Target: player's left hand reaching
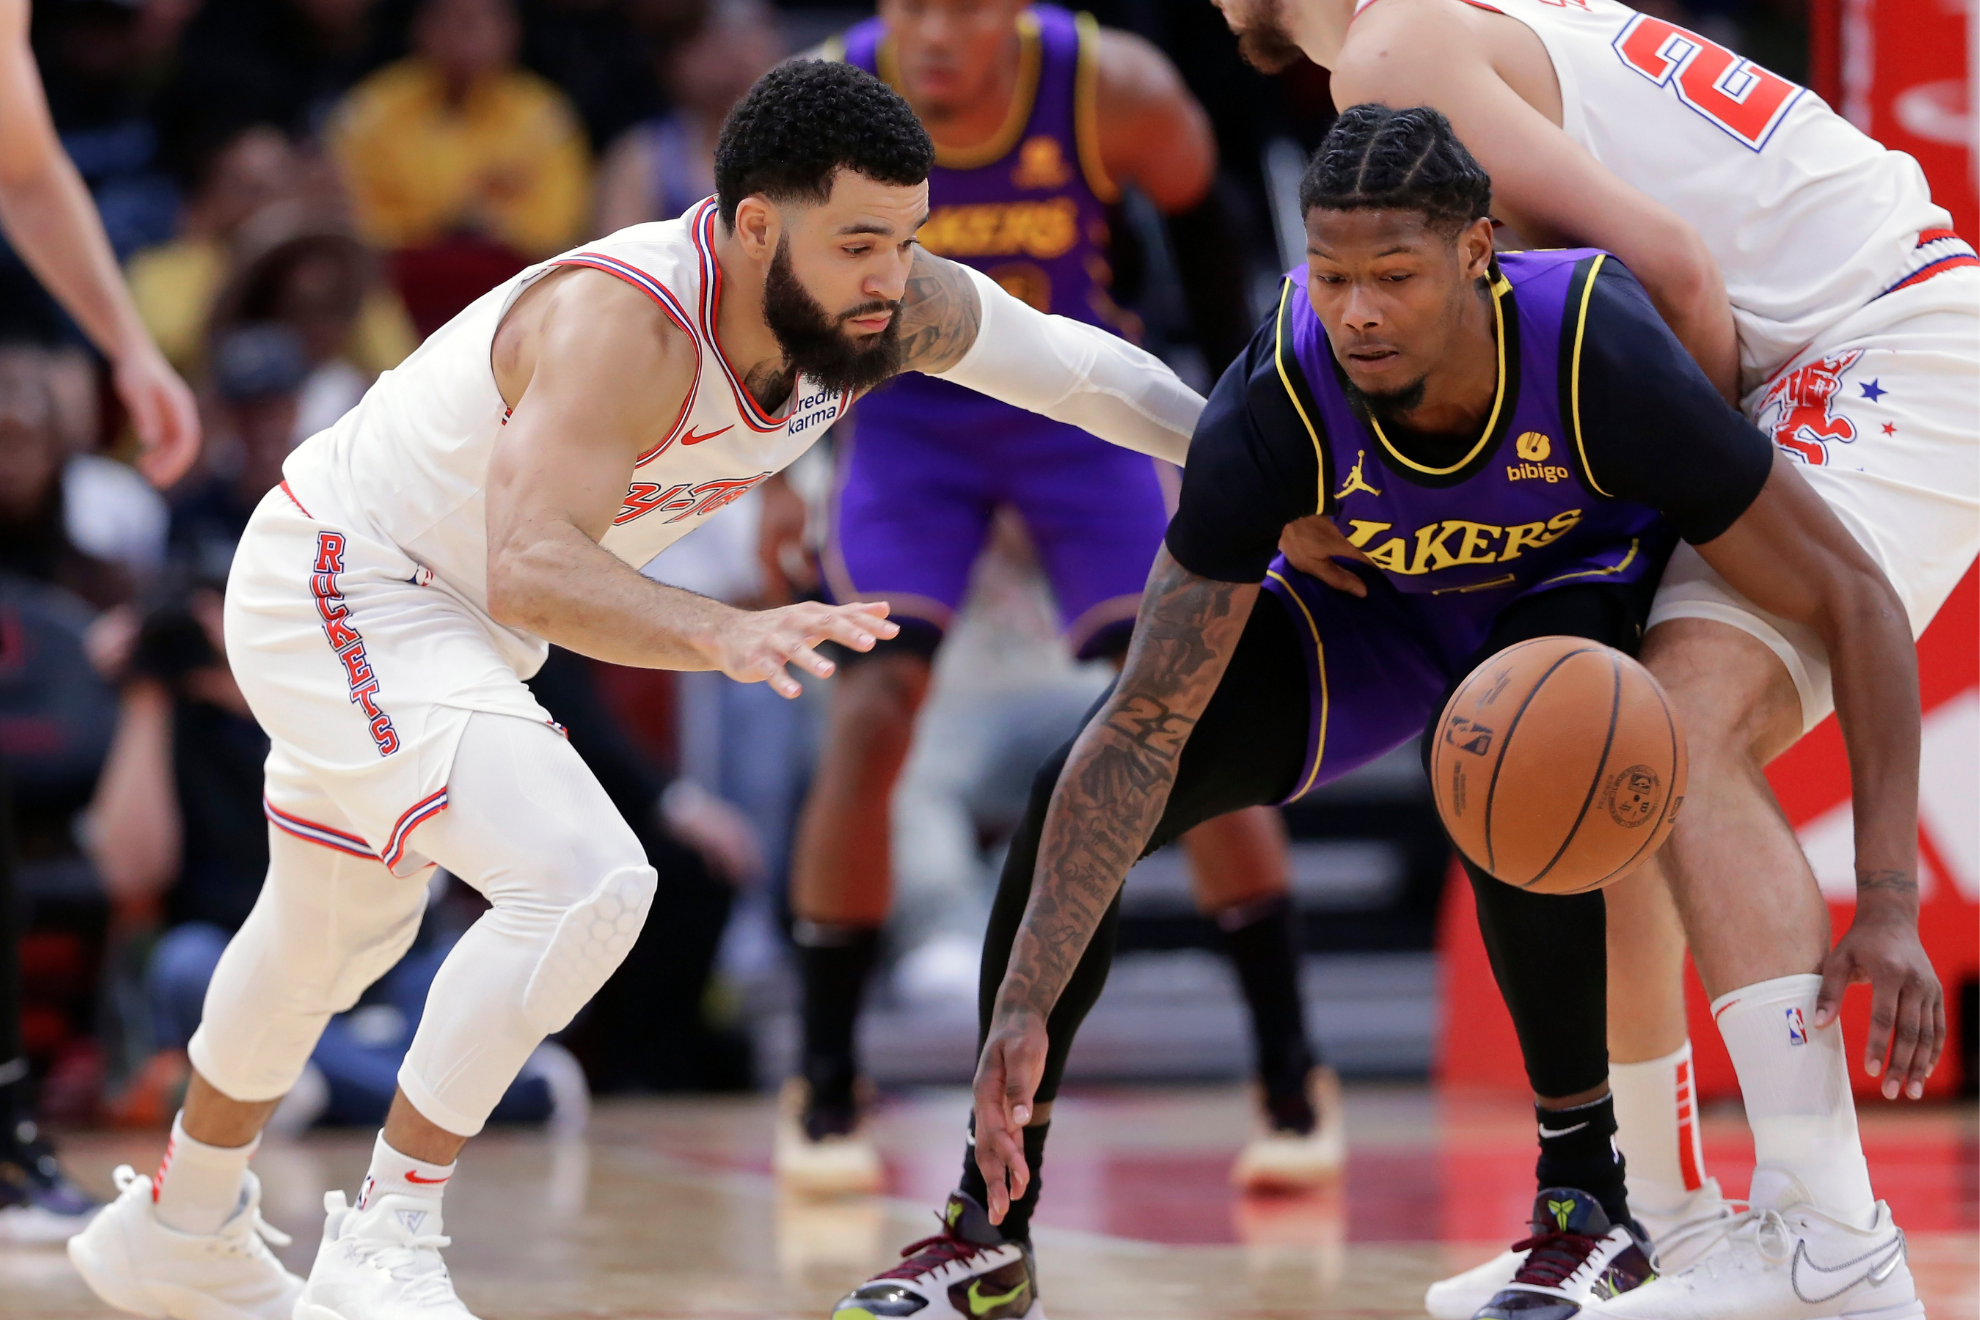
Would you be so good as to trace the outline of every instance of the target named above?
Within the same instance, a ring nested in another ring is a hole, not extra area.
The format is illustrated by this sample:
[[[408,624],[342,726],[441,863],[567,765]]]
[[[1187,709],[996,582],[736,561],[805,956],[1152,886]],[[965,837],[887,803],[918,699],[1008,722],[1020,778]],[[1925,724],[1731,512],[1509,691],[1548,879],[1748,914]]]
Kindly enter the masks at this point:
[[[1943,988],[1918,938],[1915,889],[1908,913],[1901,904],[1860,902],[1852,926],[1826,957],[1821,968],[1823,982],[1817,1002],[1815,1026],[1824,1027],[1837,1018],[1848,985],[1867,982],[1872,988],[1870,1028],[1863,1065],[1870,1077],[1883,1073],[1882,1095],[1895,1100],[1901,1093],[1915,1100],[1922,1097],[1925,1083],[1942,1053],[1947,1033]]]
[[[143,450],[137,465],[151,483],[161,489],[169,488],[183,476],[198,456],[201,440],[199,416],[192,393],[149,339],[140,335],[117,356],[113,364],[113,383]]]
[[[994,1021],[980,1059],[974,1085],[976,1161],[985,1179],[989,1197],[988,1212],[991,1223],[1001,1223],[1014,1200],[1023,1196],[1030,1177],[1024,1153],[1023,1129],[1034,1118],[1034,1097],[1044,1073],[1048,1041],[1044,1018],[1036,1012],[1022,1009],[1000,1014]]]

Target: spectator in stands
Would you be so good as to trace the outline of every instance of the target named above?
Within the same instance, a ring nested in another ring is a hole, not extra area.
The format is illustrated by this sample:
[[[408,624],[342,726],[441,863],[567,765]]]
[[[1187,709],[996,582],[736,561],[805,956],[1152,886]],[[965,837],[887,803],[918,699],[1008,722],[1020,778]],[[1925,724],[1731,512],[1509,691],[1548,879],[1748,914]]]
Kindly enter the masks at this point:
[[[281,466],[293,446],[300,393],[310,373],[301,338],[284,324],[245,324],[225,334],[215,345],[212,364],[209,427],[202,467],[173,492],[170,535],[172,558],[204,580],[224,584],[241,533],[261,498],[281,480]]]
[[[237,271],[215,302],[212,332],[217,335],[244,324],[277,323],[297,335],[308,370],[298,398],[293,444],[332,424],[350,409],[378,374],[395,366],[415,349],[419,337],[403,302],[385,279],[376,255],[318,206],[299,200],[270,206],[242,228]]]
[[[184,33],[178,74],[157,100],[169,115],[200,122],[266,122],[302,140],[318,136],[334,102],[362,78],[403,50],[391,24],[380,21],[376,0],[204,0]]]
[[[645,35],[632,12],[644,6],[619,0],[535,0],[523,6],[522,59],[526,66],[558,85],[572,100],[586,128],[590,145],[600,150],[630,126],[654,114],[661,102],[648,66]]]
[[[133,575],[122,565],[101,559],[77,547],[65,522],[63,471],[68,455],[54,395],[45,376],[20,356],[0,362],[0,572],[58,587],[99,610],[129,600],[134,587]]]
[[[635,223],[673,218],[714,191],[713,150],[724,117],[751,85],[785,54],[772,11],[760,0],[709,0],[678,41],[659,45],[654,56],[655,73],[673,108],[670,113],[627,130],[610,148],[600,170],[597,206],[599,231],[608,233]]]
[[[0,376],[28,375],[30,394],[45,389],[52,404],[62,460],[61,494],[64,529],[71,544],[88,555],[121,567],[134,582],[143,582],[158,570],[164,561],[168,516],[164,498],[127,463],[99,452],[103,433],[102,370],[97,359],[79,346],[48,347],[19,343],[0,346]]]
[[[395,281],[423,333],[528,261],[552,254],[580,238],[589,206],[589,155],[582,127],[565,94],[517,64],[520,25],[511,0],[420,0],[413,27],[413,55],[365,79],[337,108],[328,134],[332,153],[344,173],[361,237],[396,254]]]
[[[127,264],[127,279],[142,319],[168,360],[181,372],[192,375],[203,365],[210,317],[215,300],[231,269],[233,244],[243,225],[262,208],[295,192],[299,173],[296,153],[285,133],[263,122],[222,133],[203,150],[187,148],[193,158],[186,172],[182,227],[176,237],[137,253]]]

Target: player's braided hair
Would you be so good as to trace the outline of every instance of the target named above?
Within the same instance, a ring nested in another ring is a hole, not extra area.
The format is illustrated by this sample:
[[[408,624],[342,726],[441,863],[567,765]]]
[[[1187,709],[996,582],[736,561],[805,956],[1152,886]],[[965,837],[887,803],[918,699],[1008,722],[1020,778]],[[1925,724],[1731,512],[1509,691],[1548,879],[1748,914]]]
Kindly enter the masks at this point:
[[[1302,214],[1317,207],[1329,210],[1386,209],[1422,212],[1431,226],[1453,232],[1490,213],[1491,179],[1461,142],[1442,113],[1424,106],[1397,110],[1374,102],[1352,106],[1339,116],[1303,172],[1299,192]]]
[[[757,193],[773,200],[827,200],[836,171],[846,168],[883,183],[913,185],[926,180],[934,158],[933,143],[906,101],[879,79],[847,63],[803,59],[787,63],[762,76],[727,117],[718,140],[714,165],[719,212],[725,224],[732,225],[741,199]]]

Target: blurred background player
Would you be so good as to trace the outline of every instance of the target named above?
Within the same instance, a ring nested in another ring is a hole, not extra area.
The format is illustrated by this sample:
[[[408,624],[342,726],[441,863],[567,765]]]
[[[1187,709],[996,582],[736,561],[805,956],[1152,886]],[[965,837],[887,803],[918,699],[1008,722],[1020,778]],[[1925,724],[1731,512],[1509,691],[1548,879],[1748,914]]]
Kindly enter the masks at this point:
[[[1122,655],[1148,564],[1168,519],[1167,474],[1155,462],[941,380],[899,380],[874,393],[835,432],[838,470],[822,577],[832,599],[889,601],[902,636],[848,662],[834,689],[823,747],[798,832],[790,891],[802,991],[802,1075],[788,1092],[775,1165],[787,1184],[821,1192],[877,1189],[881,1164],[860,1126],[854,1027],[891,903],[890,804],[939,647],[1001,506],[1020,516],[1051,585],[1066,641],[1080,660]],[[1167,59],[1148,42],[1052,6],[1012,0],[883,0],[877,17],[852,28],[827,51],[880,76],[908,99],[937,143],[923,247],[980,269],[1030,305],[1138,337],[1138,322],[1113,300],[1111,241],[1124,230],[1123,189],[1134,188],[1163,215],[1200,349],[1214,373],[1242,347],[1248,324],[1245,270],[1215,194],[1216,150],[1208,120]],[[1263,1134],[1241,1153],[1236,1176],[1247,1185],[1311,1185],[1339,1168],[1342,1145],[1331,1074],[1317,1070],[1300,1003],[1285,827],[1269,807],[1208,822],[1185,838],[1200,907],[1218,921],[1251,1011],[1264,1113]]]
[[[55,135],[29,39],[28,0],[0,0],[0,227],[37,277],[111,363],[114,388],[145,451],[142,468],[161,487],[174,481],[197,456],[200,429],[191,394],[159,353],[133,306],[90,195]],[[0,839],[0,1239],[53,1240],[68,1236],[95,1206],[66,1179],[33,1119],[26,1093],[28,1067],[22,1044],[17,925],[21,910],[13,889],[11,821]]]

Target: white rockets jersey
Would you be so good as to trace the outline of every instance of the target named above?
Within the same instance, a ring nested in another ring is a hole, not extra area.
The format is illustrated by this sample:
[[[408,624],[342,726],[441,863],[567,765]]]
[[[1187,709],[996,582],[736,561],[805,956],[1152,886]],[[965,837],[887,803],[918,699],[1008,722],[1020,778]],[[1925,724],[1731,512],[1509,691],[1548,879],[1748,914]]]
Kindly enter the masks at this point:
[[[1952,235],[1950,215],[1932,203],[1922,170],[1910,156],[1884,147],[1858,130],[1811,92],[1692,32],[1609,0],[1466,0],[1525,23],[1547,48],[1560,85],[1564,131],[1625,182],[1669,207],[1698,230],[1723,271],[1741,342],[1743,389],[1772,376],[1827,327],[1925,267],[1967,249]]]
[[[784,415],[770,416],[751,397],[715,339],[722,279],[712,243],[716,209],[711,198],[675,220],[633,226],[532,267],[485,294],[429,337],[402,365],[380,376],[350,413],[300,446],[285,463],[284,477],[299,503],[320,521],[340,521],[406,552],[437,584],[473,606],[493,630],[505,657],[525,677],[539,666],[547,648],[539,638],[487,620],[485,491],[491,455],[508,415],[489,363],[494,335],[506,311],[532,282],[558,267],[576,265],[604,270],[641,288],[693,342],[700,363],[694,383],[663,441],[638,458],[621,509],[600,544],[635,569],[798,457],[847,409],[852,398],[800,377]]]

